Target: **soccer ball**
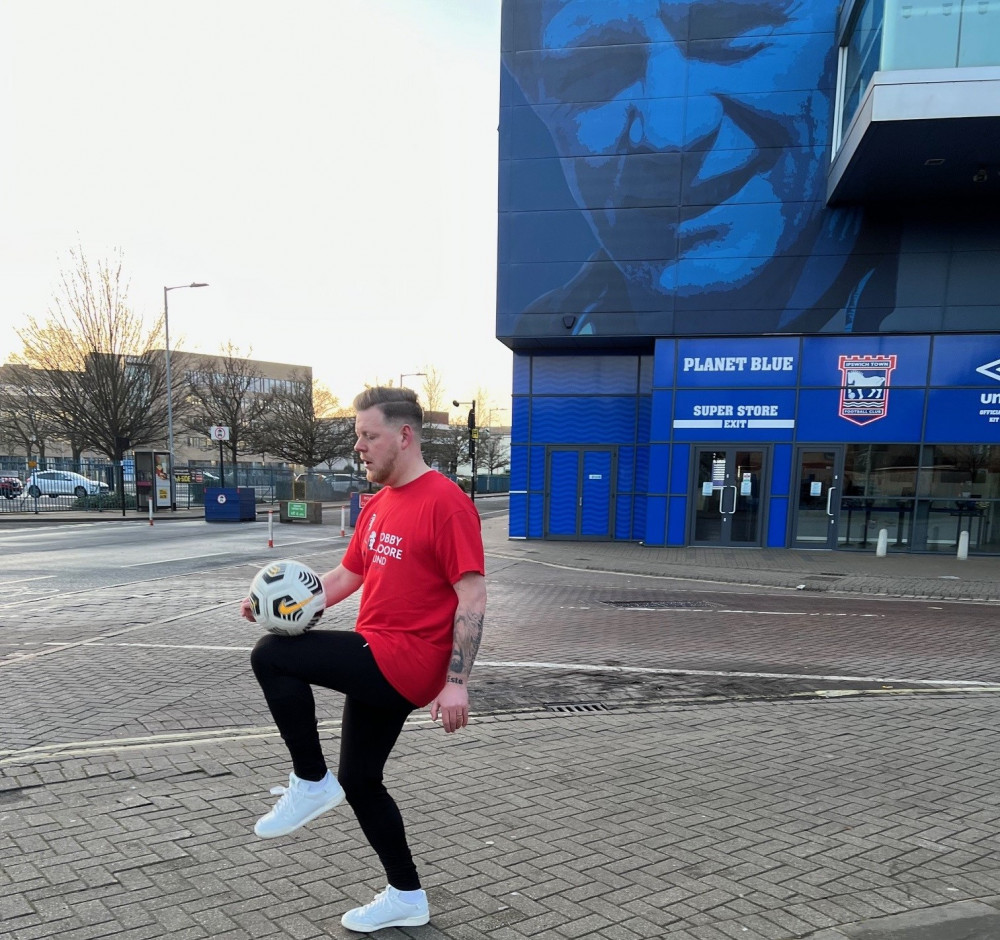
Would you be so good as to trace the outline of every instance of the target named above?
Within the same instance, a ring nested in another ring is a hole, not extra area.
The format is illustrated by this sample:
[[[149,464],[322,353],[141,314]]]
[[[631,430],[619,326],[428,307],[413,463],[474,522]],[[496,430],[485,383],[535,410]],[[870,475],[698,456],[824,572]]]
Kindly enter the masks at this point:
[[[319,576],[309,567],[294,560],[282,560],[267,565],[256,574],[250,586],[249,597],[255,621],[272,633],[287,636],[299,635],[315,626],[320,619],[325,608],[325,595]]]

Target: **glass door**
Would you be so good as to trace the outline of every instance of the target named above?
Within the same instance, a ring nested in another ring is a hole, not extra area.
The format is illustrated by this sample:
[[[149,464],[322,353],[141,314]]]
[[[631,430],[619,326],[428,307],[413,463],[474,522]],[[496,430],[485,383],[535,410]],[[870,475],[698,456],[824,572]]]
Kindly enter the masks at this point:
[[[792,534],[792,547],[803,548],[832,549],[837,547],[839,518],[844,495],[841,484],[843,473],[843,448],[836,445],[808,448],[800,448],[797,455],[798,477],[798,493],[793,495]]]
[[[698,545],[727,546],[755,546],[760,544],[762,523],[761,495],[765,464],[765,451],[726,447],[697,448],[695,455],[694,490],[691,495],[692,512],[691,543]]]

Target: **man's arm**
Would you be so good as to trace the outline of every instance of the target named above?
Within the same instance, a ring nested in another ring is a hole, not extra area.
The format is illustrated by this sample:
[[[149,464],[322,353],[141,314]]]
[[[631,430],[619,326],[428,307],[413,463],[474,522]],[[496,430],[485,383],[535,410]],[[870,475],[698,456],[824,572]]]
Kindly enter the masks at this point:
[[[438,696],[430,705],[431,720],[437,720],[440,715],[445,731],[450,733],[467,725],[469,716],[468,697],[468,681],[481,642],[486,603],[485,577],[477,573],[468,572],[453,586],[459,601],[454,618],[452,655],[445,684]]]

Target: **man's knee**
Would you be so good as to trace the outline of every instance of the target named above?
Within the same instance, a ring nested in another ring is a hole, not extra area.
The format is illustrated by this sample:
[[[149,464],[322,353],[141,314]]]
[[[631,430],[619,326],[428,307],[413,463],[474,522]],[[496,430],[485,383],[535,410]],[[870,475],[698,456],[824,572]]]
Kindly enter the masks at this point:
[[[250,659],[254,674],[259,676],[270,669],[274,661],[276,651],[281,638],[273,634],[266,633],[258,639],[251,652]]]
[[[352,806],[370,799],[375,798],[386,792],[381,774],[371,774],[357,768],[342,763],[338,769],[337,778],[344,790],[348,801]]]

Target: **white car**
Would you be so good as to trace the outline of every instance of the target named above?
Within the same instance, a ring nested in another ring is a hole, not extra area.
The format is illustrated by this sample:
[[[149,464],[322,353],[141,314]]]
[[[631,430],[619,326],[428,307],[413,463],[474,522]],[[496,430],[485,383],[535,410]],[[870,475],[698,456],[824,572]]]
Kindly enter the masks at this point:
[[[82,497],[107,492],[109,488],[106,483],[89,479],[75,472],[54,470],[32,472],[26,481],[25,488],[28,496],[34,498],[44,495],[54,498],[63,495]]]

